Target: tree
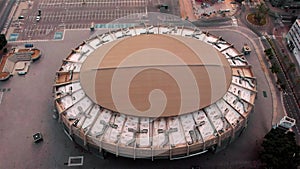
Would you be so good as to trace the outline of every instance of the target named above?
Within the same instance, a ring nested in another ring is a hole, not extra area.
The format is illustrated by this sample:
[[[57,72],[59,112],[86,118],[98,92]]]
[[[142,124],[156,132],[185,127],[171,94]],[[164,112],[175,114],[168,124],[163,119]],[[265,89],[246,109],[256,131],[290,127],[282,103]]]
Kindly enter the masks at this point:
[[[257,22],[257,23],[262,24],[262,21],[264,21],[266,17],[267,12],[268,14],[269,8],[263,3],[261,3],[256,6],[256,11],[254,17]]]
[[[296,65],[294,63],[290,63],[288,67],[288,68],[287,72],[288,71],[294,72],[296,69]]]
[[[0,34],[0,50],[4,49],[2,48],[6,46],[7,42],[6,38],[4,34]]]
[[[300,76],[298,76],[294,78],[294,82],[292,88],[293,89],[295,89],[296,87],[296,90],[298,86],[299,88],[300,80]]]
[[[243,0],[235,0],[235,2],[242,3]]]
[[[264,50],[265,54],[269,56],[269,55],[273,55],[272,50],[273,49],[269,48]]]
[[[272,73],[277,73],[275,74],[279,73],[280,70],[277,65],[274,65],[270,67]]]
[[[300,166],[300,149],[299,145],[297,145],[294,132],[287,131],[279,128],[278,128],[274,129],[271,129],[271,131],[265,135],[264,139],[261,145],[262,146],[262,150],[260,152],[260,159],[262,163],[266,165],[266,168],[279,169],[296,169],[299,164]]]

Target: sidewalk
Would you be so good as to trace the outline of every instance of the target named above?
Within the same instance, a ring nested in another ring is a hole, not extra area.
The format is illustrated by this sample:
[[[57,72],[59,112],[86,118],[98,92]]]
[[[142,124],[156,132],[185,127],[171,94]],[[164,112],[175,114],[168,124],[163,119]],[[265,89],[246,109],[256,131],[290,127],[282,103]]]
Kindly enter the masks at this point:
[[[10,40],[9,39],[11,34],[16,32],[15,31],[15,30],[20,29],[21,29],[21,25],[18,29],[18,24],[22,22],[20,21],[18,21],[18,17],[21,15],[23,10],[28,9],[28,3],[26,2],[20,2],[16,7],[16,8],[12,10],[11,14],[13,15],[11,16],[10,16],[9,20],[11,20],[10,24],[6,31],[5,36],[6,34],[6,39]],[[13,24],[16,23],[15,25]]]

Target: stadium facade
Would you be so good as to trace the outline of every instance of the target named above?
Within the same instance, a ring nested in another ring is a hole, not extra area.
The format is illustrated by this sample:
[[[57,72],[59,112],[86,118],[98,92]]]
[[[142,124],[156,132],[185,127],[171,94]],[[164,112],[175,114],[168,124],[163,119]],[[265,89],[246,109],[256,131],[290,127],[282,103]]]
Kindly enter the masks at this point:
[[[56,75],[53,91],[55,95],[54,103],[59,116],[59,120],[72,140],[91,152],[100,155],[104,152],[108,152],[121,156],[132,158],[147,158],[151,159],[166,158],[172,159],[188,157],[211,150],[216,151],[225,147],[241,134],[247,126],[248,121],[253,108],[256,95],[256,79],[244,55],[231,44],[219,37],[198,29],[181,26],[161,26],[145,25],[115,30],[96,35],[84,41],[71,51],[62,64]]]

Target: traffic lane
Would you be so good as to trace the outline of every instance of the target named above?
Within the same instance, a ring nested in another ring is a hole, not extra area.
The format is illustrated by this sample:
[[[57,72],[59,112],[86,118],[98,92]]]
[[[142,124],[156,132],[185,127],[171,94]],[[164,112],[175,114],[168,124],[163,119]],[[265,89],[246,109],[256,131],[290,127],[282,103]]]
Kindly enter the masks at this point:
[[[6,0],[7,4],[6,2],[4,6],[4,11],[2,13],[0,21],[0,30],[2,30],[5,26],[5,24],[9,18],[8,17],[12,8],[16,1],[17,0],[10,0],[7,2]]]
[[[287,85],[286,88],[287,86],[288,95],[290,96],[286,96],[286,92],[284,91],[283,90],[283,95],[282,100],[284,108],[285,107],[287,115],[293,118],[296,118],[297,120],[298,112],[298,107],[296,103],[295,104],[295,100],[291,94],[291,90],[289,86]],[[262,41],[263,45],[268,47],[266,48],[270,48],[270,44],[265,40]],[[284,75],[283,81],[285,84],[288,84],[288,82]],[[298,125],[300,124],[296,123],[298,129],[294,131],[296,131],[298,134],[299,132],[298,130],[300,126],[298,128]],[[272,78],[274,84],[276,83],[275,78]],[[280,120],[281,119],[276,120],[279,122]]]
[[[293,96],[290,94],[283,93],[283,98],[286,111],[288,116],[294,118],[296,121],[296,126],[295,131],[299,134],[300,125],[299,120],[300,122],[300,117],[298,113],[297,108],[294,102]]]
[[[294,117],[299,119],[299,115],[298,114],[299,112],[298,107],[296,102],[295,104],[295,100],[293,96],[292,92],[285,92],[284,90],[283,95],[285,97],[283,97],[286,101],[288,113],[291,113],[295,115],[296,116]]]
[[[279,58],[275,57],[277,63],[280,67],[280,69],[282,73],[278,74],[281,78],[279,79],[283,80],[286,85],[286,91],[290,94],[289,97],[284,97],[284,99],[287,98],[290,100],[287,100],[289,108],[291,108],[290,111],[292,112],[288,112],[292,115],[296,115],[295,116],[295,118],[297,118],[296,114],[299,112],[299,108],[296,100],[294,96],[294,92],[293,94],[290,86],[293,84],[290,84],[289,78],[286,74],[286,70],[282,66],[281,60]],[[276,53],[282,54],[279,46],[280,45],[277,40],[272,39],[273,43],[275,44],[274,46]]]
[[[227,41],[234,44],[235,48],[240,51],[245,43],[249,45],[252,50],[251,54],[245,56],[249,63],[251,64],[254,75],[257,79],[257,97],[260,101],[255,100],[255,105],[256,107],[259,102],[259,105],[270,105],[268,106],[262,106],[258,111],[253,113],[259,113],[261,116],[262,121],[264,121],[264,129],[267,129],[272,126],[272,116],[273,112],[272,101],[272,97],[271,97],[273,93],[271,93],[269,85],[264,71],[266,71],[261,68],[261,63],[260,63],[254,46],[250,40],[248,38],[254,39],[250,35],[247,39],[247,37],[241,35],[240,33],[231,31],[226,31],[226,33],[223,32],[225,31],[213,31],[212,33],[222,37]],[[257,41],[254,41],[257,45],[259,51],[262,52],[263,50],[262,46],[260,46],[257,42],[259,39],[258,40],[256,36]],[[265,91],[268,97],[264,97],[263,92]]]
[[[7,0],[0,0],[0,15],[1,17],[3,13],[6,8]]]

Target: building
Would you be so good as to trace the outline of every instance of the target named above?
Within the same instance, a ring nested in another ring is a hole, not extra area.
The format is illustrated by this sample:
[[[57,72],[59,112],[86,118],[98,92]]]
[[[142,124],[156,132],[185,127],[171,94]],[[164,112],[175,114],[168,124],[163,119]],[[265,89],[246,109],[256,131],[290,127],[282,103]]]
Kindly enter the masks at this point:
[[[292,26],[289,31],[286,37],[287,39],[287,43],[290,50],[291,51],[292,51],[297,61],[299,66],[300,66],[300,19],[297,19]]]
[[[285,2],[285,0],[270,0],[271,5],[277,7],[283,6]]]
[[[275,7],[282,7],[286,5],[288,5],[294,2],[294,0],[270,0],[271,5]]]
[[[56,76],[53,90],[55,98],[54,103],[59,116],[59,120],[63,125],[66,133],[74,141],[86,149],[98,155],[107,152],[120,156],[132,158],[148,158],[152,160],[162,158],[176,159],[188,157],[210,151],[217,151],[224,148],[235,139],[239,137],[247,126],[248,120],[253,108],[256,95],[256,80],[249,64],[244,56],[234,46],[223,39],[198,29],[181,26],[161,26],[145,25],[116,30],[94,36],[78,45],[64,60]]]
[[[9,79],[12,76],[16,74],[23,75],[27,73],[29,69],[30,63],[38,59],[42,56],[42,52],[39,49],[35,48],[25,48],[23,49],[15,48],[5,55],[2,58],[0,62],[0,81]]]

